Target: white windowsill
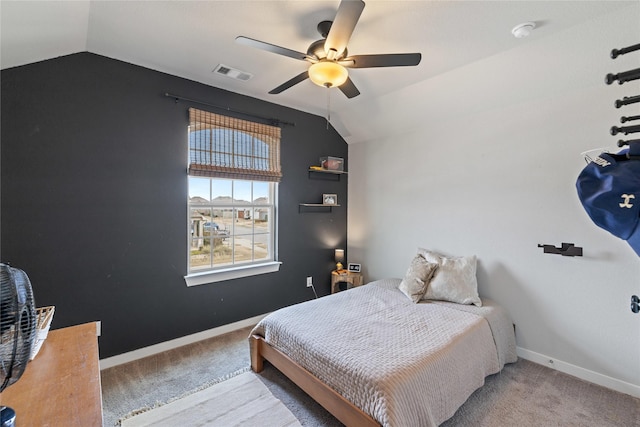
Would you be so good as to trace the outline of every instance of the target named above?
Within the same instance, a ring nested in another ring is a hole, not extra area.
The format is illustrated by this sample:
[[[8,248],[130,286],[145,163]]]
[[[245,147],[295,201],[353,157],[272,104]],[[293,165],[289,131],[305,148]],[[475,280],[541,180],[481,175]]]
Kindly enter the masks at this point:
[[[279,271],[279,267],[283,263],[275,261],[264,263],[218,270],[199,273],[193,273],[183,277],[188,287],[229,280],[239,278]]]

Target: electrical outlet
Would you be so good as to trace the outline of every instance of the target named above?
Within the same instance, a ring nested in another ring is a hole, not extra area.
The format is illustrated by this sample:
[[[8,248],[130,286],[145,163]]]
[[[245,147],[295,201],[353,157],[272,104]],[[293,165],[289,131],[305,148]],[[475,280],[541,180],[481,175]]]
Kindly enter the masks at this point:
[[[308,287],[312,287],[313,285],[312,280],[312,276],[308,276],[306,280],[306,286]]]

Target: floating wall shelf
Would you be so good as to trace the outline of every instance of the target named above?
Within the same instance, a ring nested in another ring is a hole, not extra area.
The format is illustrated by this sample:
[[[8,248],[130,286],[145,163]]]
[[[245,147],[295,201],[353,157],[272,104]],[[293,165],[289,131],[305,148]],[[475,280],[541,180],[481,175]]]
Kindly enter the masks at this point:
[[[302,212],[304,210],[311,212],[331,212],[333,207],[339,207],[340,205],[317,204],[313,203],[300,203],[299,206],[299,212]],[[321,208],[325,208],[326,209],[321,209]]]
[[[317,177],[321,177],[321,179],[330,179],[335,181],[339,181],[341,176],[349,173],[345,171],[328,170],[324,169],[317,169],[309,168],[308,173],[310,178],[313,176]]]
[[[334,170],[324,169],[319,169],[309,168],[309,171],[312,172],[322,173],[333,174],[338,174],[338,175],[342,174],[346,174],[349,172],[343,171]]]
[[[322,169],[318,169],[314,167],[309,167],[308,172],[309,178],[315,177],[319,179],[335,181],[340,181],[341,175],[345,175],[349,172],[336,170]],[[320,203],[299,203],[299,213],[303,212],[316,213],[331,213],[333,207],[338,207],[341,205],[337,204],[333,205]]]

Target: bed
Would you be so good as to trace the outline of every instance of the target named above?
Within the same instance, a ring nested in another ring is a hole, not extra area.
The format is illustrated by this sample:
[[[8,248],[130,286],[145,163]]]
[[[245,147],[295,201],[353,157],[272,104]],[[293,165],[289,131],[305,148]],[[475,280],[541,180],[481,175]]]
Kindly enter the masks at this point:
[[[252,369],[256,372],[263,370],[263,361],[267,360],[347,426],[436,426],[451,417],[475,390],[483,385],[486,376],[499,372],[505,364],[517,361],[513,326],[504,309],[488,299],[482,298],[482,307],[438,301],[421,301],[415,304],[398,289],[401,279],[385,279],[346,291],[281,309],[265,317],[253,330],[250,337]]]

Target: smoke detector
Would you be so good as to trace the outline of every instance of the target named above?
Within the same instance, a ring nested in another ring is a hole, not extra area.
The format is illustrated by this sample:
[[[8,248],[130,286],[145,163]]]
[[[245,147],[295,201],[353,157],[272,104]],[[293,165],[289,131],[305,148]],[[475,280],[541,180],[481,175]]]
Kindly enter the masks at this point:
[[[223,75],[227,77],[232,78],[239,80],[246,81],[253,77],[253,75],[249,73],[221,64],[220,64],[215,67],[216,68],[212,71],[217,74]]]
[[[512,31],[513,36],[517,38],[523,38],[529,36],[534,29],[535,29],[536,25],[534,22],[526,22],[518,25],[513,28]]]

